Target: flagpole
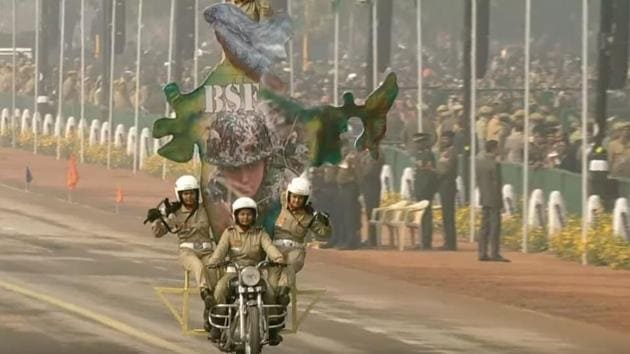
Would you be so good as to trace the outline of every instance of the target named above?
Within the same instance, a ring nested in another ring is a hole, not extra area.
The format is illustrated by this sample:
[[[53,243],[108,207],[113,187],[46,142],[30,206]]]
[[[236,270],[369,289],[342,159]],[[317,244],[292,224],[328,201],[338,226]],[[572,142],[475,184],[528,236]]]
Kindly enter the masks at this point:
[[[37,155],[37,151],[38,131],[39,127],[37,124],[37,118],[39,115],[38,106],[39,82],[39,62],[40,52],[39,48],[40,20],[40,14],[41,0],[35,0],[35,19],[36,17],[35,26],[35,52],[34,89],[34,104],[32,124],[32,132],[34,137],[33,144],[33,153]]]
[[[582,210],[581,241],[584,246],[581,258],[583,266],[588,264],[588,256],[586,247],[588,226],[587,218],[588,214],[587,205],[588,192],[587,187],[588,180],[587,157],[588,159],[587,151],[588,129],[587,131],[588,101],[588,13],[588,0],[582,0],[582,59],[582,93],[581,91],[582,105],[581,115],[582,123],[582,145],[581,168]]]
[[[16,120],[15,114],[16,106],[16,17],[17,7],[16,0],[13,0],[12,3],[12,87],[11,110],[11,116],[12,138],[12,147],[16,149],[16,136],[15,132]]]
[[[293,35],[289,41],[289,66],[290,70],[289,77],[289,93],[292,98],[294,94],[294,42]],[[290,18],[292,16],[292,0],[287,0],[287,12]]]
[[[525,5],[525,23],[524,54],[525,58],[524,69],[524,81],[525,87],[524,108],[525,112],[524,129],[524,138],[523,175],[523,193],[522,197],[523,201],[522,209],[523,220],[522,228],[523,232],[522,247],[522,253],[528,253],[528,224],[529,212],[528,208],[529,192],[529,120],[530,108],[529,104],[530,94],[530,84],[529,80],[530,72],[530,47],[531,25],[531,0],[526,0]]]
[[[417,41],[417,87],[418,85],[417,94],[417,116],[418,132],[423,133],[423,108],[422,110],[423,103],[422,101],[423,97],[423,75],[422,68],[423,64],[422,51],[422,28],[421,15],[422,13],[421,8],[422,0],[416,0],[416,19]]]
[[[372,21],[373,25],[372,30],[372,53],[373,57],[372,66],[372,88],[376,89],[378,82],[378,47],[377,49],[378,43],[378,27],[377,4],[377,0],[372,0]]]
[[[472,0],[471,21],[471,68],[470,72],[471,76],[471,88],[470,117],[470,147],[471,151],[470,172],[470,241],[471,243],[475,241],[475,231],[476,185],[475,181],[476,173],[476,134],[475,123],[476,101],[476,57],[477,53],[476,49],[477,41],[476,35],[477,21],[477,0]]]
[[[306,29],[304,32],[303,30],[302,41],[302,71],[306,71],[306,66],[308,62],[309,58],[309,51],[308,47],[309,39],[308,32]],[[303,13],[304,19],[310,18],[309,17],[308,11],[308,7],[306,3],[305,2],[303,8]]]
[[[193,58],[194,70],[193,74],[194,88],[196,89],[198,86],[198,64],[199,42],[199,0],[195,0],[194,17],[194,54]],[[193,150],[194,154],[193,159],[194,166],[196,170],[196,168],[200,161],[199,151],[198,148]]]
[[[194,17],[194,49],[193,64],[194,68],[193,74],[194,88],[197,88],[198,84],[198,61],[199,39],[198,41],[199,35],[199,23],[198,19],[199,15],[199,0],[195,0]]]
[[[60,23],[59,58],[59,77],[57,97],[57,120],[59,124],[59,130],[55,133],[57,133],[56,142],[56,159],[59,160],[61,156],[61,137],[63,130],[62,124],[63,120],[62,118],[63,114],[63,81],[64,59],[64,54],[65,48],[64,44],[65,30],[65,6],[66,2],[65,0],[61,0],[61,10]]]
[[[338,97],[339,75],[339,13],[340,1],[336,0],[333,5],[335,13],[334,16],[334,75],[333,100],[334,106],[338,105]]]
[[[172,73],[172,67],[173,45],[174,19],[175,15],[175,0],[171,0],[170,16],[169,25],[169,33],[168,56],[167,79],[167,83],[171,83]],[[167,159],[163,158],[162,171],[162,179],[165,180],[166,178],[166,160]],[[165,117],[170,118],[170,107],[167,101],[165,111]]]
[[[350,8],[350,12],[348,22],[348,49],[347,51],[349,59],[352,59],[352,55],[354,52],[354,41],[355,23],[354,14],[355,2],[352,2],[349,4]]]
[[[140,136],[139,127],[139,111],[140,89],[141,52],[142,24],[143,0],[138,0],[137,38],[136,68],[135,78],[136,76],[135,85],[135,97],[134,120],[134,125],[136,133],[136,137],[134,142],[133,163],[133,174],[136,174],[139,168],[138,164]]]
[[[110,42],[110,53],[109,90],[108,115],[107,148],[107,169],[111,169],[111,146],[113,123],[113,97],[114,75],[115,69],[114,65],[115,57],[115,44],[116,14],[116,0],[112,0],[112,12]]]
[[[81,0],[80,11],[81,11],[80,20],[81,53],[80,62],[81,60],[80,75],[81,80],[80,87],[80,121],[84,121],[80,131],[79,130],[80,148],[80,163],[84,163],[84,139],[86,123],[85,116],[85,48],[85,0]]]

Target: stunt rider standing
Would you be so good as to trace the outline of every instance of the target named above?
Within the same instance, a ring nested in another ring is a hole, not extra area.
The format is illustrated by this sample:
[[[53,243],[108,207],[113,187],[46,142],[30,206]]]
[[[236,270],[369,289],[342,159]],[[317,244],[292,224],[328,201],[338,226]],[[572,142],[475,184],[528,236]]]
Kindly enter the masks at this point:
[[[199,184],[196,178],[190,175],[184,175],[177,179],[175,186],[175,192],[178,203],[167,204],[167,219],[163,218],[159,210],[155,208],[149,210],[147,219],[152,222],[152,234],[159,239],[169,232],[176,234],[179,240],[179,261],[185,270],[192,272],[200,291],[201,297],[205,302],[204,319],[204,329],[210,330],[208,315],[210,308],[214,305],[212,290],[216,284],[219,274],[214,270],[208,270],[207,266],[211,258],[215,243],[210,234],[210,227],[207,215],[200,207],[201,198]]]
[[[332,233],[328,215],[314,210],[308,200],[311,193],[311,183],[307,178],[297,177],[292,180],[287,189],[286,197],[282,201],[282,208],[274,226],[274,243],[282,253],[287,265],[284,272],[279,266],[270,270],[270,281],[273,286],[278,286],[279,303],[285,306],[289,303],[290,288],[295,285],[296,274],[303,268],[306,254],[305,241],[310,230],[318,241],[325,241],[329,239]]]
[[[259,262],[265,259],[265,253],[272,262],[283,263],[283,254],[273,245],[270,237],[261,226],[255,225],[257,214],[257,203],[252,199],[245,196],[234,201],[232,208],[235,225],[230,226],[225,230],[215,251],[208,263],[211,267],[220,265],[228,255],[230,260],[237,263],[241,266],[254,266]],[[237,274],[227,272],[219,281],[215,289],[214,297],[219,304],[226,304],[230,281],[238,276]],[[269,304],[275,304],[274,287],[268,286],[264,294],[264,303]],[[270,345],[280,344],[281,338],[277,330],[270,330]],[[217,340],[219,333],[211,330],[211,340]]]

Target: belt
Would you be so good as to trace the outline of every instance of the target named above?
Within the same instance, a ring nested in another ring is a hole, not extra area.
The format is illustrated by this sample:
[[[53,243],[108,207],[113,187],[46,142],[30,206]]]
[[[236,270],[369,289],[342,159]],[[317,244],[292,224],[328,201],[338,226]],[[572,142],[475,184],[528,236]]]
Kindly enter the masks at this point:
[[[193,250],[202,250],[213,249],[213,243],[209,242],[183,242],[179,244],[180,249],[181,248],[185,248]]]
[[[294,248],[302,247],[302,249],[305,245],[302,243],[296,242],[292,240],[286,239],[275,239],[277,240],[273,240],[273,244],[277,246],[286,247],[296,247]]]

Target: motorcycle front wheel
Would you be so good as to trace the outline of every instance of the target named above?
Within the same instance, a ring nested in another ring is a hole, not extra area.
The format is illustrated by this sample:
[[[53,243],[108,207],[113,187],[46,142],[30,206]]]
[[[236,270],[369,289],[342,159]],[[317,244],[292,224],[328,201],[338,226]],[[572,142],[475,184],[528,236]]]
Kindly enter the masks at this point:
[[[246,333],[243,339],[244,346],[242,351],[237,351],[237,354],[257,354],[261,353],[262,348],[261,344],[260,325],[260,315],[259,311],[257,307],[248,307],[245,322]]]

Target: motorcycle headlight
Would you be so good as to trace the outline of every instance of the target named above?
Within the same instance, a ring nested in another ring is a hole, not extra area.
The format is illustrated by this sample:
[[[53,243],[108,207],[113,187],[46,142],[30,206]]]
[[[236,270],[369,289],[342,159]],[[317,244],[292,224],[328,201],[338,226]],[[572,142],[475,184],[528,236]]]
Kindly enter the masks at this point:
[[[241,272],[241,279],[244,285],[249,286],[256,286],[259,282],[261,278],[261,276],[260,272],[257,268],[252,266],[249,266],[244,268]]]

